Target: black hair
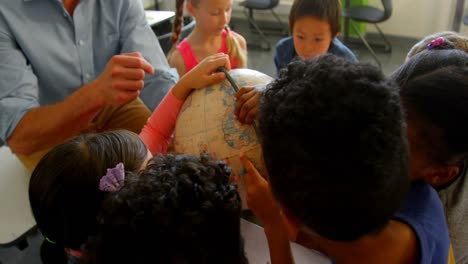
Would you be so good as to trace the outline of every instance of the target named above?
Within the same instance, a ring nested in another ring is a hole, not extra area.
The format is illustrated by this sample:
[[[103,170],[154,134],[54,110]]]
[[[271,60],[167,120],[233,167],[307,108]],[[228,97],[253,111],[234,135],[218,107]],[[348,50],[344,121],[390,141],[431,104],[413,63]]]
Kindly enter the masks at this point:
[[[279,202],[307,226],[315,232],[328,239],[340,241],[351,241],[367,234],[380,231],[385,226],[402,203],[409,187],[407,146],[404,128],[404,122],[398,92],[396,85],[386,80],[381,72],[372,65],[348,61],[330,54],[291,63],[268,88],[261,99],[259,114],[260,133],[264,158],[273,192]]]
[[[462,51],[451,49],[446,50],[430,50],[421,52],[413,57],[395,71],[391,76],[400,86],[400,92],[406,112],[408,122],[415,130],[417,143],[428,155],[432,162],[443,164],[454,158],[468,154],[468,125],[464,122],[468,117],[468,54]]]
[[[29,186],[29,198],[33,214],[40,230],[47,239],[54,242],[55,246],[45,245],[41,249],[44,262],[49,263],[46,257],[63,259],[46,249],[58,249],[57,254],[64,254],[64,247],[80,250],[81,245],[85,243],[88,237],[96,234],[96,218],[100,203],[106,193],[99,191],[99,179],[106,174],[106,168],[115,167],[119,162],[123,162],[126,170],[131,171],[138,171],[146,159],[148,152],[146,147],[136,133],[121,130],[96,134],[82,134],[55,147],[42,158],[32,174]]]
[[[291,8],[289,16],[289,25],[291,33],[292,33],[295,22],[299,19],[303,17],[316,17],[322,20],[326,21],[330,24],[331,34],[333,38],[340,32],[341,26],[341,5],[339,0],[295,0]]]
[[[146,168],[138,175],[131,174],[127,176],[124,187],[118,192],[109,194],[104,203],[99,218],[99,234],[94,247],[90,246],[90,256],[95,258],[96,263],[234,263],[247,263],[240,231],[240,215],[241,205],[239,196],[235,185],[229,183],[230,168],[223,162],[214,160],[203,154],[200,158],[189,155],[180,155],[166,154],[153,157]]]

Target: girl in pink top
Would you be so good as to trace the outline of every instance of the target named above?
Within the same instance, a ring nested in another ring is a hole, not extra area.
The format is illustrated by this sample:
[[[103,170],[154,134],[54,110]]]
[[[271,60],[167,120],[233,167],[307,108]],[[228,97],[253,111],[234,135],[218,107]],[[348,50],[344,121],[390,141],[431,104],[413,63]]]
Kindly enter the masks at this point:
[[[166,153],[168,145],[172,136],[177,118],[181,108],[185,100],[193,89],[203,88],[215,83],[219,83],[225,79],[224,73],[214,73],[218,67],[222,66],[229,70],[231,69],[228,55],[222,53],[218,53],[207,57],[189,72],[180,79],[178,83],[170,90],[150,117],[140,133],[140,137],[147,147],[151,154],[160,153]]]
[[[180,76],[182,76],[206,57],[219,52],[229,54],[232,68],[243,68],[247,66],[246,49],[246,40],[240,35],[231,31],[228,26],[231,15],[232,0],[176,0],[176,15],[172,39],[173,47],[169,54],[169,64],[177,69]],[[187,38],[177,45],[181,31],[183,9],[185,1],[187,10],[196,19],[196,24],[194,29]]]

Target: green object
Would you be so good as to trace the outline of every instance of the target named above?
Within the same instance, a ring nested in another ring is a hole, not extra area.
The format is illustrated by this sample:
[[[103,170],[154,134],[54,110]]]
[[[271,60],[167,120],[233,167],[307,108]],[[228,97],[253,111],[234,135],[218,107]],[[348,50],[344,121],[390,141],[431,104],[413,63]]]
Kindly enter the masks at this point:
[[[356,25],[356,26],[361,34],[364,35],[366,31],[366,27],[367,23],[352,22]],[[350,4],[350,6],[361,5],[366,5],[368,4],[368,0],[349,0]],[[349,22],[348,27],[349,36],[353,37],[357,37],[357,35],[354,29],[351,24]],[[345,31],[345,20],[346,19],[342,18],[341,25],[341,30],[340,34],[343,35]],[[342,4],[342,9],[345,10],[346,6],[346,0],[341,0]]]
[[[52,244],[56,244],[56,242],[52,240],[51,241],[48,237],[44,236],[45,240],[49,243]]]

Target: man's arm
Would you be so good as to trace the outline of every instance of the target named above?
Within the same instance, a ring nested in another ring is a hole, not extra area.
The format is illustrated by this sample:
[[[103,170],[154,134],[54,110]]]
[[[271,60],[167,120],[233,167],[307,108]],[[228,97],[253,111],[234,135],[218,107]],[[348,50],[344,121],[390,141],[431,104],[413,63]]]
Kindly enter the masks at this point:
[[[36,151],[52,147],[76,135],[87,126],[103,106],[103,101],[96,100],[91,93],[85,90],[91,90],[91,87],[87,88],[83,87],[69,97],[64,101],[53,105],[34,108],[26,112],[17,125],[12,134],[7,140],[8,144],[14,153],[28,155]]]
[[[121,105],[138,97],[140,90],[144,87],[143,79],[146,73],[153,73],[153,67],[145,61],[139,53],[115,55],[108,64],[101,75],[94,81],[80,88],[63,101],[53,105],[38,107],[27,110],[15,127],[7,142],[13,152],[25,155],[44,149],[49,148],[81,132],[105,105]],[[0,98],[0,108],[8,108],[8,112],[16,114],[24,113],[25,109],[8,104],[9,99],[19,94],[17,90],[13,89],[10,94]],[[25,87],[20,83],[16,83],[19,89],[34,89],[31,87]],[[30,69],[28,75],[34,75]],[[17,71],[22,69],[11,69]],[[25,100],[24,97],[18,100]]]

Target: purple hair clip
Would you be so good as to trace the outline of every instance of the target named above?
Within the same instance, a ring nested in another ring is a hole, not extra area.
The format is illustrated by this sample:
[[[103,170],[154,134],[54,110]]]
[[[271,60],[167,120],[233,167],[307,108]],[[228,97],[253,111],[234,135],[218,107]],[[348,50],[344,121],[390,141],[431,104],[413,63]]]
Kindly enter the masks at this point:
[[[428,49],[431,50],[437,47],[439,47],[445,44],[445,39],[443,37],[439,37],[435,39],[430,42],[427,46]]]
[[[99,188],[101,191],[114,192],[119,191],[122,187],[124,185],[125,175],[125,171],[123,163],[119,163],[115,166],[117,167],[107,169],[107,173],[100,179]]]

